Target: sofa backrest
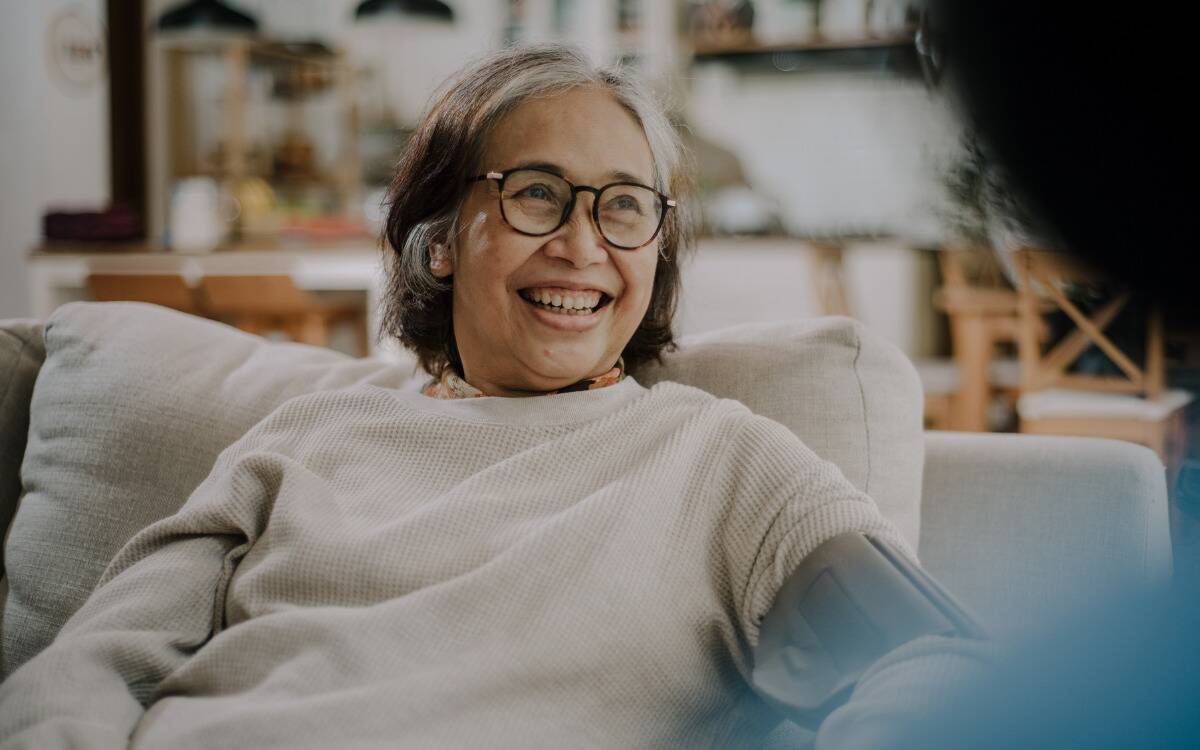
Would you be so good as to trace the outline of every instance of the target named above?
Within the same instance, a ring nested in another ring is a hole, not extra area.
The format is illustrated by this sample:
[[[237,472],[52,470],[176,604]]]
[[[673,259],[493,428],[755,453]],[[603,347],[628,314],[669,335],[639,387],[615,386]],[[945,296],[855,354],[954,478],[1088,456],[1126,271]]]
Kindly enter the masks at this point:
[[[116,551],[139,529],[176,511],[207,474],[219,452],[284,401],[299,394],[367,382],[384,387],[415,388],[425,379],[408,368],[377,360],[356,360],[329,350],[264,340],[210,321],[139,303],[74,303],[58,309],[45,324],[45,358],[32,393],[28,435],[20,475],[23,493],[6,541],[9,589],[0,623],[0,672],[7,674],[47,645],[89,594]],[[923,454],[919,382],[904,355],[847,318],[826,318],[732,328],[687,340],[661,364],[634,374],[641,383],[679,380],[743,402],[794,430],[814,451],[838,465],[854,485],[870,493],[916,548]]]

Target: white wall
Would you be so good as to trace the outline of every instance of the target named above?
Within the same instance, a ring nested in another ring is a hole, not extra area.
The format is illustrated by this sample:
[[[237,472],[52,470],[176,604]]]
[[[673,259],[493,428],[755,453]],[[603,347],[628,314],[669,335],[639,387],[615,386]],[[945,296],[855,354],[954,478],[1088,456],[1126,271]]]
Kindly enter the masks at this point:
[[[930,95],[920,81],[884,78],[867,73],[785,74],[741,74],[725,66],[701,65],[693,68],[687,99],[689,124],[697,134],[737,154],[752,187],[779,207],[785,228],[798,235],[884,234],[898,239],[849,247],[844,262],[850,313],[911,356],[925,356],[936,348],[935,321],[928,298],[932,284],[930,260],[905,246],[938,244],[942,233],[936,213],[946,203],[939,173],[958,146],[958,125],[941,100]]]
[[[108,82],[102,78],[86,88],[67,83],[54,73],[46,42],[52,20],[71,7],[103,23],[104,0],[25,0],[5,3],[0,28],[0,148],[0,318],[29,316],[24,257],[41,239],[41,215],[50,207],[100,208],[106,205],[109,197]]]
[[[740,74],[722,65],[701,65],[694,70],[687,102],[690,125],[702,136],[738,154],[754,188],[780,204],[786,228],[798,234],[826,234],[886,232],[927,242],[940,236],[933,209],[943,200],[937,170],[957,144],[957,126],[942,102],[929,94],[920,81],[882,78],[871,74]]]
[[[703,239],[695,256],[683,262],[683,291],[676,320],[676,331],[681,336],[738,324],[810,317],[823,314],[814,281],[814,258],[802,244],[787,239],[741,240],[730,238]],[[930,288],[928,259],[898,243],[876,242],[855,244],[846,249],[843,264],[847,301],[855,318],[910,356],[921,357],[932,353],[934,336],[927,294]]]

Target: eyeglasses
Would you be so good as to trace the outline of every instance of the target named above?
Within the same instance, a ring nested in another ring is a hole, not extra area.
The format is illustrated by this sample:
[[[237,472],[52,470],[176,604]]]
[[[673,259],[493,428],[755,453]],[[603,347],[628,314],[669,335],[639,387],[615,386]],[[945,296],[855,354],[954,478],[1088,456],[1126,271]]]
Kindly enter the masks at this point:
[[[468,179],[468,183],[493,179],[498,185],[502,217],[511,228],[528,236],[543,236],[554,232],[567,222],[580,191],[594,194],[592,217],[600,233],[607,242],[620,249],[633,250],[644,246],[657,236],[669,209],[677,205],[675,201],[647,186],[632,182],[614,182],[598,188],[584,185],[575,185],[561,176],[540,168],[524,167],[501,172],[491,172]]]

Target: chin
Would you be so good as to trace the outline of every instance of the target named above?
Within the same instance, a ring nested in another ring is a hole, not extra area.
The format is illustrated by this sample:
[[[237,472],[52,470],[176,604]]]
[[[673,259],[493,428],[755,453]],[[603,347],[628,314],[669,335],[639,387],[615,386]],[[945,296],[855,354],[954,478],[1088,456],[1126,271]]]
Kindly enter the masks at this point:
[[[573,384],[590,376],[591,371],[589,367],[570,370],[562,370],[561,373],[557,372],[553,373],[538,373],[538,379],[540,382],[538,390],[555,390]]]
[[[590,357],[577,360],[545,362],[533,373],[533,377],[547,385],[539,390],[551,390],[573,384],[583,379],[602,373],[597,371],[607,366],[599,364],[600,358],[596,357]]]

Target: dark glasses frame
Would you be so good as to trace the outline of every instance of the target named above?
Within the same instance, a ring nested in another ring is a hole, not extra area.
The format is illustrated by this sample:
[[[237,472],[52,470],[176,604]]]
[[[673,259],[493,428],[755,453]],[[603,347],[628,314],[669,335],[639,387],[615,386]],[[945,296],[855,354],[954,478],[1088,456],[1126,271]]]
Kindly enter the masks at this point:
[[[554,233],[567,222],[575,206],[577,197],[580,192],[591,192],[594,197],[591,214],[595,227],[608,243],[619,249],[626,250],[637,250],[653,241],[658,235],[665,220],[668,210],[677,206],[677,202],[652,187],[637,182],[621,181],[606,184],[600,187],[577,185],[556,172],[536,167],[518,167],[501,172],[493,171],[467,179],[468,184],[485,180],[493,180],[497,182],[499,193],[499,200],[502,218],[515,231],[526,236],[544,236]],[[532,171],[551,175],[567,183],[571,191],[571,198],[565,207],[557,225],[548,231],[535,233],[522,230],[514,226],[507,218],[504,207],[504,183],[511,173]],[[659,197],[661,209],[659,217],[653,233],[642,244],[634,246],[621,245],[611,240],[605,232],[600,221],[599,210],[600,196],[603,191],[616,186],[633,186],[649,190]]]

